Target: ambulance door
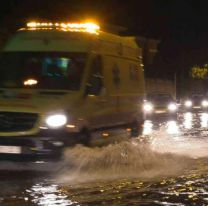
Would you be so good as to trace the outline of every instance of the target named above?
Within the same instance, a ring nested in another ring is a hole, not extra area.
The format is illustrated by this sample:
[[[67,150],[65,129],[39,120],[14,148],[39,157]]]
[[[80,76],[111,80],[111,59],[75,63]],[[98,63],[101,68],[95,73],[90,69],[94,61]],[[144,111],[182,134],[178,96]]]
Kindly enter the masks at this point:
[[[91,127],[94,128],[104,128],[108,127],[112,125],[112,121],[110,117],[113,109],[109,103],[109,99],[106,92],[106,87],[103,74],[102,61],[102,59],[100,55],[98,55],[93,58],[91,65],[90,72],[87,83],[86,87],[85,96],[85,103],[88,115],[88,121]]]

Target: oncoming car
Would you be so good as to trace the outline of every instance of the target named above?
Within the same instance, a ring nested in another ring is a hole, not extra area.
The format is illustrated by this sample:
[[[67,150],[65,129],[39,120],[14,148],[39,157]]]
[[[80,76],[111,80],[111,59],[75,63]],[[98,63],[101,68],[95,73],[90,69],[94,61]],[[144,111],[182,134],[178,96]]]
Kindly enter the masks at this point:
[[[184,101],[184,103],[183,107],[185,111],[204,111],[208,110],[208,97],[206,95],[200,94],[192,94],[191,96]]]
[[[162,93],[150,93],[152,94],[147,94],[146,98],[144,102],[143,109],[144,110],[146,119],[156,118],[167,117],[176,117],[178,108],[176,103],[172,96],[170,94]]]

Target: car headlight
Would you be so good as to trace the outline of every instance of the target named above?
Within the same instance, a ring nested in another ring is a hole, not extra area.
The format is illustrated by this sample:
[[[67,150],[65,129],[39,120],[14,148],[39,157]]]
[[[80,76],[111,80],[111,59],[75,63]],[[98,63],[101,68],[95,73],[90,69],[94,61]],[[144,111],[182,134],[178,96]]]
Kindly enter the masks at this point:
[[[52,128],[58,128],[64,126],[67,122],[67,116],[63,114],[53,114],[55,115],[51,115],[46,118],[46,120],[45,120],[47,125]]]
[[[207,100],[203,100],[202,103],[203,108],[204,107],[208,107],[208,101]]]
[[[171,102],[168,106],[168,110],[170,110],[172,112],[177,110],[177,108],[176,104],[172,103]]]
[[[187,107],[191,107],[192,105],[192,101],[188,100],[185,102],[185,106]]]
[[[144,111],[147,112],[151,112],[153,109],[153,105],[150,103],[145,103],[143,107]]]

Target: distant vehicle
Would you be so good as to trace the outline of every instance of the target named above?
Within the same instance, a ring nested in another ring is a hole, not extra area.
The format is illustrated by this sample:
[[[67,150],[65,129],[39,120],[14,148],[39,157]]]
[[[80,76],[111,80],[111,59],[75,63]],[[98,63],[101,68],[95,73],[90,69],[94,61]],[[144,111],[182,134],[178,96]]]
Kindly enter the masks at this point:
[[[185,100],[183,105],[183,109],[189,111],[199,111],[208,110],[208,96],[207,96],[203,94],[192,94],[190,97]]]
[[[177,111],[178,109],[177,104],[173,97],[169,94],[163,93],[149,93],[151,94],[147,94],[144,104],[143,108],[145,113],[146,119],[156,118],[165,117],[176,117],[177,115]]]
[[[59,159],[65,146],[72,145],[79,143],[89,145],[91,140],[91,132],[100,131],[100,138],[108,136],[108,130],[119,127],[130,130],[130,136],[138,135],[142,126],[144,119],[142,108],[144,96],[144,79],[141,55],[141,50],[137,45],[134,37],[125,37],[101,31],[98,25],[91,23],[47,23],[31,22],[15,33],[5,46],[0,58],[0,159],[33,161],[40,160],[52,160]]]

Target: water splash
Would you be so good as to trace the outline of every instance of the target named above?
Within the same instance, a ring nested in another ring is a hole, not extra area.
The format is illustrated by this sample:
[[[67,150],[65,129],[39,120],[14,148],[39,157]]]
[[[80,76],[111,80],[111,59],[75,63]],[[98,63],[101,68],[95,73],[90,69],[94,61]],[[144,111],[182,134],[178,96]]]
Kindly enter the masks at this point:
[[[60,171],[58,178],[63,181],[77,182],[102,180],[106,180],[126,178],[132,178],[153,179],[164,176],[172,176],[177,175],[181,172],[187,171],[192,169],[198,160],[208,157],[208,131],[206,125],[208,121],[208,115],[204,113],[196,114],[186,113],[177,121],[168,121],[156,125],[148,120],[145,125],[143,136],[136,139],[131,140],[109,145],[104,147],[86,148],[88,147],[79,146],[69,149],[65,152],[64,165]]]
[[[162,154],[158,152],[153,151],[149,146],[149,144],[144,144],[137,140],[132,141],[119,143],[119,144],[110,145],[102,148],[89,148],[81,146],[78,146],[72,149],[67,150],[65,154],[64,166],[61,170],[58,176],[60,181],[64,182],[68,181],[73,182],[83,182],[87,181],[108,180],[124,178],[147,178],[149,179],[166,175],[175,175],[184,169],[190,164],[191,160],[185,157],[178,156],[169,154]]]

